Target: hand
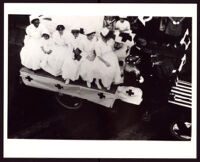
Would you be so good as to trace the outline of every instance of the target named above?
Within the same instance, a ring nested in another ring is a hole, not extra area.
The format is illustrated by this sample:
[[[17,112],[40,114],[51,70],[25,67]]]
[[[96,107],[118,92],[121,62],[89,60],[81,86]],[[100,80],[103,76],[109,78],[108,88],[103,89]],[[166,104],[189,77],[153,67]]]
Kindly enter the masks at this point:
[[[95,55],[90,56],[89,54],[86,58],[90,61],[94,61],[95,57]]]
[[[111,66],[110,63],[107,62],[105,63],[107,67],[110,67]]]
[[[52,50],[50,50],[45,53],[50,54],[52,53]]]

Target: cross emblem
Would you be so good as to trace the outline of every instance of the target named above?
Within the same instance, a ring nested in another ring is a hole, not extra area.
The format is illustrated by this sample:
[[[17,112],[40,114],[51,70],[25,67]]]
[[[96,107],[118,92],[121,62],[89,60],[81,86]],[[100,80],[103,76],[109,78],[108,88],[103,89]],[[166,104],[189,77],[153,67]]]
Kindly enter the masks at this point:
[[[125,92],[130,96],[134,95],[134,92],[130,89],[127,91]]]
[[[25,77],[25,79],[26,79],[30,82],[32,81],[30,80],[34,80],[29,76]]]
[[[187,35],[184,40],[187,44],[188,43],[190,39],[189,35]]]
[[[99,98],[101,99],[105,98],[105,95],[102,93],[98,93]]]
[[[63,88],[60,84],[56,84],[55,87],[57,87],[59,89],[63,89]]]

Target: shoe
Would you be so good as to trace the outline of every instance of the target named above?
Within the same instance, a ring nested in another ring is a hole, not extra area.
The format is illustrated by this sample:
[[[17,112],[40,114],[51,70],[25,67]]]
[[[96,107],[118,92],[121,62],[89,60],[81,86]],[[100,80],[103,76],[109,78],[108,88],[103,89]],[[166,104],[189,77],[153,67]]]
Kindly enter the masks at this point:
[[[69,84],[69,80],[68,78],[65,82],[65,84]]]
[[[89,82],[87,82],[87,87],[91,88],[89,87],[91,87],[91,83]]]

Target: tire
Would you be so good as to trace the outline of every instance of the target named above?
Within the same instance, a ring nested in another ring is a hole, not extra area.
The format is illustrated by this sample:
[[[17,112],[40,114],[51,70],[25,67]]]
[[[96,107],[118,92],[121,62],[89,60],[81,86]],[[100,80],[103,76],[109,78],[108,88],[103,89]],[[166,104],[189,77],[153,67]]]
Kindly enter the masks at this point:
[[[181,121],[175,121],[171,123],[170,126],[170,132],[173,136],[174,137],[179,140],[184,141],[190,141],[191,139],[191,126],[192,128],[191,122]],[[180,124],[183,125],[185,126],[182,128],[181,129]]]
[[[82,105],[83,104],[83,100],[79,98],[71,96],[66,95],[61,93],[56,93],[55,97],[58,104],[67,109],[76,110],[74,109],[79,109]]]

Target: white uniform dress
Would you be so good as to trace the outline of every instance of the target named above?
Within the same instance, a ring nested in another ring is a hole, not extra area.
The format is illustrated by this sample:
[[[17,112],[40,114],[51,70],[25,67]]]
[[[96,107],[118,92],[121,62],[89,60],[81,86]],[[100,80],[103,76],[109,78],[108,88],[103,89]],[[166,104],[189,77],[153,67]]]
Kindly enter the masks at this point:
[[[95,49],[97,56],[100,56],[110,64],[110,65],[108,68],[102,61],[98,60],[100,77],[102,81],[102,83],[106,88],[110,87],[113,82],[116,84],[119,84],[121,81],[121,74],[119,65],[117,56],[114,54],[112,48],[113,44],[113,40],[109,40],[108,42],[105,42],[101,39],[99,39],[96,44]]]
[[[60,35],[58,31],[55,31],[52,36],[52,39],[46,41],[46,45],[45,46],[53,51],[51,54],[47,55],[46,54],[46,58],[41,66],[43,69],[44,70],[51,74],[55,76],[58,76],[62,74],[61,71],[65,59],[69,53],[69,48],[67,46],[67,42],[65,40],[65,35],[66,33],[64,31],[63,35]]]
[[[78,48],[82,51],[83,51],[82,49],[83,41],[85,40],[85,36],[81,34],[76,38],[69,32],[68,36],[66,41],[69,42],[69,53],[67,57],[65,57],[64,63],[62,67],[62,78],[66,80],[69,79],[73,81],[77,80],[79,77],[80,65],[83,59],[79,60],[79,61],[74,59],[74,54],[73,49],[77,49]]]
[[[20,54],[21,61],[22,65],[23,65],[28,68],[33,70],[37,70],[40,69],[40,65],[42,58],[41,52],[40,45],[41,36],[45,28],[44,26],[40,24],[37,28],[32,24],[26,28],[26,34],[24,41],[24,46],[21,51]]]
[[[96,76],[97,72],[96,74],[96,69],[99,68],[97,61],[98,58],[93,59],[95,60],[90,61],[87,57],[93,57],[95,55],[94,50],[95,52],[95,47],[97,40],[95,36],[92,40],[90,40],[86,38],[83,42],[83,61],[81,62],[80,71],[80,75],[83,80],[91,83]]]

